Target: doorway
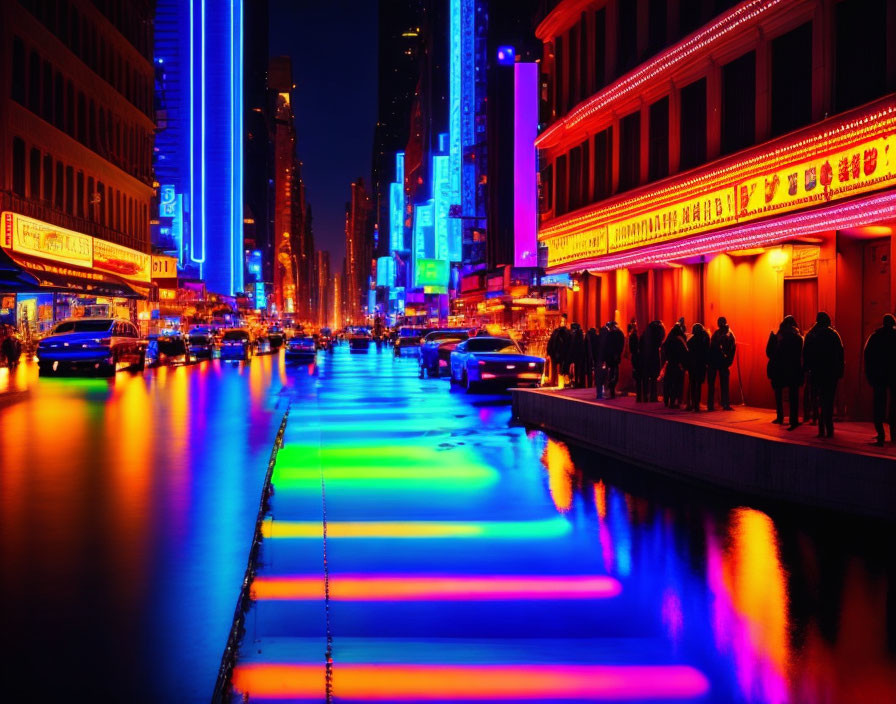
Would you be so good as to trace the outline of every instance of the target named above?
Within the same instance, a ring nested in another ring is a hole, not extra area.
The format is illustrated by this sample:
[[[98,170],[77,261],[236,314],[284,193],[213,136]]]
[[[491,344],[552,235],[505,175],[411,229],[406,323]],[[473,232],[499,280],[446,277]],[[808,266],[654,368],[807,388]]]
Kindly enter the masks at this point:
[[[818,281],[816,276],[811,278],[791,279],[784,279],[784,315],[793,315],[803,336],[814,324],[818,310]]]

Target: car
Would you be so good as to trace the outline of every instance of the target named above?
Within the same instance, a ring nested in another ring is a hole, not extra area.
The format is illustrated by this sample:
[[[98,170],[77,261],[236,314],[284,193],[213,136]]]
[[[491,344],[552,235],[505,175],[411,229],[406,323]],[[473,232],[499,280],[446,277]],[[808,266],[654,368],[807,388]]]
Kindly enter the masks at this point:
[[[232,328],[224,331],[221,338],[220,347],[220,358],[224,361],[250,361],[253,355],[254,349],[253,341],[248,330],[244,328]]]
[[[314,338],[309,336],[297,336],[292,338],[287,342],[285,354],[286,361],[303,363],[314,362],[316,358],[316,346]]]
[[[270,339],[265,333],[256,338],[255,345],[255,353],[259,355],[273,353],[273,348]]]
[[[544,372],[544,359],[540,357],[525,355],[516,342],[508,338],[485,336],[476,336],[458,344],[450,356],[450,376],[452,383],[459,383],[469,391],[486,384],[491,384],[507,388],[513,386],[539,386]]]
[[[394,354],[396,357],[407,356],[415,356],[419,354],[421,341],[430,330],[426,328],[405,326],[400,328],[394,346]]]
[[[450,355],[457,345],[470,337],[467,330],[445,329],[430,332],[424,337],[420,347],[420,378],[427,374],[431,377],[440,377],[443,371],[448,371],[450,360]]]
[[[333,334],[330,328],[326,327],[321,329],[317,339],[317,347],[322,350],[331,351],[334,343]]]
[[[94,373],[103,376],[112,376],[121,368],[133,368],[141,370],[145,367],[146,343],[140,336],[137,327],[128,320],[108,317],[67,319],[56,324],[48,336],[41,340],[37,349],[39,374],[45,375],[67,370]]]
[[[279,351],[284,345],[286,341],[286,333],[278,326],[269,326],[267,336],[270,342],[271,350],[273,352]]]
[[[188,364],[196,359],[190,352],[192,346],[189,338],[178,332],[165,332],[163,333],[150,335],[148,339],[146,358],[147,363],[151,366],[178,365]]]
[[[202,359],[212,359],[215,347],[215,339],[213,335],[204,331],[194,330],[189,333],[188,340],[189,350],[192,357],[197,360]]]
[[[369,352],[370,344],[372,339],[370,333],[367,328],[360,327],[356,327],[348,334],[350,353],[365,353]]]

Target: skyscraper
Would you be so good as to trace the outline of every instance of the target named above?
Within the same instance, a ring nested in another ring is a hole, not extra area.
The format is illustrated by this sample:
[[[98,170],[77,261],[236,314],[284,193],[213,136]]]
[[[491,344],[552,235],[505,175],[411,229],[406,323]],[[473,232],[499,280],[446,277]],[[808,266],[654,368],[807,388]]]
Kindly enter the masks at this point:
[[[155,53],[158,126],[154,169],[160,188],[160,224],[154,235],[155,244],[177,256],[182,270],[205,281],[210,291],[231,296],[244,289],[243,238],[243,0],[209,0],[187,3],[176,0],[157,0]]]
[[[363,179],[359,178],[351,184],[351,201],[346,205],[345,248],[345,280],[346,324],[357,324],[363,323],[362,300],[367,301],[368,278],[370,271],[370,251],[367,239],[371,209],[370,197],[365,188]]]

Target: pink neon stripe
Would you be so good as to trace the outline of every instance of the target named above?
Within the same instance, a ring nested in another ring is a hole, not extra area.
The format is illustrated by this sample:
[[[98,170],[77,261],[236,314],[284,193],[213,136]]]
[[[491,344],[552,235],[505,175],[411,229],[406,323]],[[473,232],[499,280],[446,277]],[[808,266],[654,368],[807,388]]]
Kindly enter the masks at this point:
[[[468,701],[472,700],[527,701],[566,699],[587,699],[593,701],[655,699],[690,699],[709,692],[709,681],[698,669],[681,665],[650,666],[570,665],[413,665],[391,664],[336,664],[333,671],[333,695],[340,698],[369,701]],[[239,692],[247,692],[251,698],[280,699],[311,699],[323,696],[324,672],[322,665],[295,665],[250,663],[237,666],[233,675],[233,686]]]
[[[612,598],[621,593],[622,588],[618,580],[608,576],[566,576],[554,577],[532,576],[487,576],[401,575],[379,576],[344,574],[331,574],[329,582],[330,599],[342,601],[425,601],[429,600],[452,601],[528,600],[551,599],[593,599]],[[257,577],[252,584],[252,596],[258,600],[316,600],[324,598],[324,584],[321,576],[296,575],[281,577]]]

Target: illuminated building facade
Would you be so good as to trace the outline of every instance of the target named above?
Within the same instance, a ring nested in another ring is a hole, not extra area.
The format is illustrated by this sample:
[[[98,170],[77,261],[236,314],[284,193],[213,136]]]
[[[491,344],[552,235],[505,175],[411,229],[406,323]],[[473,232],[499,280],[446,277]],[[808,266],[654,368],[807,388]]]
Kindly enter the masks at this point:
[[[138,1],[112,2],[79,0],[57,3],[15,0],[0,3],[0,67],[0,210],[3,214],[0,241],[0,287],[6,312],[1,322],[46,326],[56,318],[80,312],[98,296],[113,299],[113,313],[137,315],[136,299],[149,297],[151,280],[150,237],[153,131],[152,5]]]
[[[232,296],[244,290],[243,208],[243,0],[157,0],[155,57],[158,123],[154,167],[160,187],[159,225],[154,244],[177,257],[184,274],[202,279],[211,292]]]
[[[364,309],[368,306],[369,279],[371,268],[371,253],[369,231],[372,226],[371,214],[372,210],[371,199],[365,188],[363,179],[359,178],[351,184],[351,200],[346,204],[344,286],[345,312],[345,325],[362,325],[365,321]]]
[[[541,152],[542,209],[539,235],[551,274],[572,274],[576,291],[570,295],[569,316],[587,328],[615,317],[621,325],[636,319],[642,330],[650,320],[702,322],[712,329],[718,316],[726,316],[738,340],[738,363],[732,377],[733,398],[755,405],[771,405],[771,390],[766,378],[765,342],[785,314],[793,314],[805,334],[820,309],[830,313],[846,347],[846,377],[837,395],[838,412],[858,418],[870,409],[869,391],[861,375],[860,352],[867,336],[893,308],[896,283],[892,262],[896,172],[894,133],[896,122],[896,45],[887,38],[896,7],[885,0],[825,2],[764,1],[697,3],[563,0],[543,16],[536,33],[544,44],[543,128],[536,142]]]
[[[329,325],[333,320],[333,302],[331,292],[332,283],[330,272],[330,256],[327,250],[316,250],[315,254],[314,281],[314,291],[313,304],[315,313],[314,318],[317,324],[323,327]]]

